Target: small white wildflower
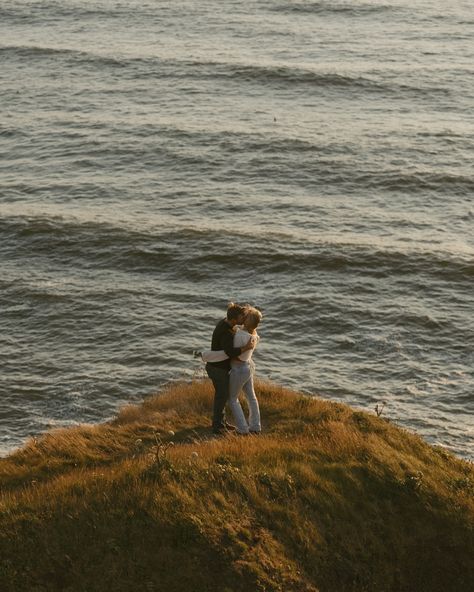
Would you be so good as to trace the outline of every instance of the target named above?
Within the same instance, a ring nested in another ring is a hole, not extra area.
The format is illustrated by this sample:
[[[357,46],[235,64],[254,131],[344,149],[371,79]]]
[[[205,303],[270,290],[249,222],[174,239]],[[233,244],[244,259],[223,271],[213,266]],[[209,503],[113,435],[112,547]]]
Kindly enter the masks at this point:
[[[173,436],[175,436],[175,432],[173,430],[169,430],[168,433],[168,435]]]

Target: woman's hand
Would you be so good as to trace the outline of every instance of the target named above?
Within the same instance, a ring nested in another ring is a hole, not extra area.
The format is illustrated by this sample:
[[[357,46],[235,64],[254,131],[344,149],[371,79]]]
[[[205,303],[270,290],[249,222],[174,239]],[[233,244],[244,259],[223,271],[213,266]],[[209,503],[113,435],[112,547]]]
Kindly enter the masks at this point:
[[[253,337],[250,337],[250,338],[246,345],[241,348],[241,351],[244,352],[254,348],[255,346],[255,341]]]

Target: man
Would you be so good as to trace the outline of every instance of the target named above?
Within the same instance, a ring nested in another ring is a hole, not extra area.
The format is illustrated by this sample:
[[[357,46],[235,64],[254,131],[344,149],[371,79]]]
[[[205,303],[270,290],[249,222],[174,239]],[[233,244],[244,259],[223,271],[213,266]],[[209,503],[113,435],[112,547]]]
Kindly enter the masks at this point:
[[[224,350],[228,357],[228,359],[218,362],[208,362],[206,365],[206,370],[209,377],[212,380],[215,391],[213,407],[212,429],[215,434],[224,434],[230,429],[236,429],[225,422],[225,408],[229,395],[229,382],[230,358],[234,358],[238,356],[242,353],[254,347],[251,339],[242,347],[234,348],[233,343],[235,325],[241,324],[244,319],[245,308],[234,303],[230,303],[227,310],[226,318],[218,322],[214,330],[212,337],[211,349],[214,351]]]

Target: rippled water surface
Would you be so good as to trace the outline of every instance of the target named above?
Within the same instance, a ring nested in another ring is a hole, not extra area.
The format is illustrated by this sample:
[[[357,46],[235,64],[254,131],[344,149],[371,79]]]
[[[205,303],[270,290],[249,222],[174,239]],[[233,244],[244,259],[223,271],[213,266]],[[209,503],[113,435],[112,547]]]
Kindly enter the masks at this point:
[[[164,382],[200,373],[191,351],[207,345],[228,300],[249,301],[263,308],[262,342],[255,355],[259,376],[368,410],[385,401],[384,415],[463,456],[473,458],[474,210],[474,56],[472,3],[465,1],[422,1],[156,0],[2,0],[0,7],[0,361],[0,452],[6,453],[29,437],[51,427],[107,419],[122,405],[156,391]]]

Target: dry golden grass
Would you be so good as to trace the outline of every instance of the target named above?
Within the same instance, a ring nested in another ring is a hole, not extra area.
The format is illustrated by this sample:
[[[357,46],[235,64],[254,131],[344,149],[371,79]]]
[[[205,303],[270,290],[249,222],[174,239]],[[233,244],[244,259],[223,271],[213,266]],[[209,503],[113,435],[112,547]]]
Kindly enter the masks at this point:
[[[474,473],[472,465],[375,416],[265,383],[257,384],[265,432],[262,436],[212,438],[208,428],[212,394],[208,380],[173,385],[138,406],[126,406],[110,424],[57,430],[29,442],[23,449],[0,461],[0,590],[6,592],[113,591],[249,591],[431,591],[471,591],[474,580]]]

